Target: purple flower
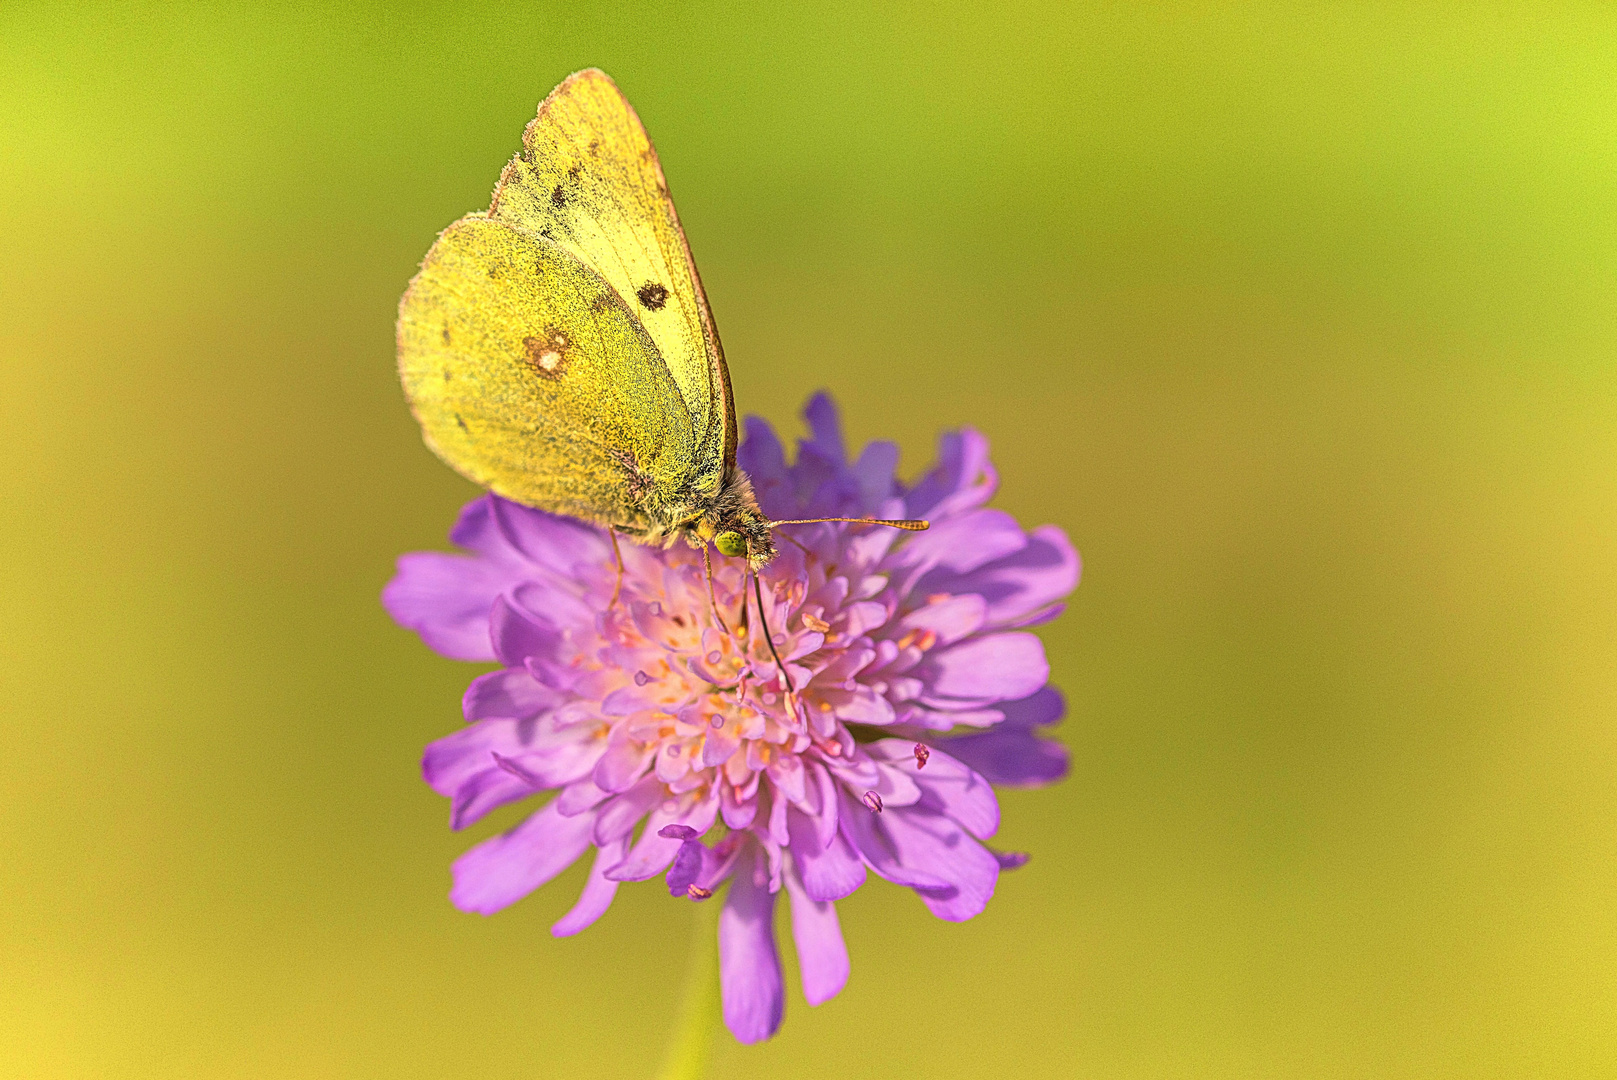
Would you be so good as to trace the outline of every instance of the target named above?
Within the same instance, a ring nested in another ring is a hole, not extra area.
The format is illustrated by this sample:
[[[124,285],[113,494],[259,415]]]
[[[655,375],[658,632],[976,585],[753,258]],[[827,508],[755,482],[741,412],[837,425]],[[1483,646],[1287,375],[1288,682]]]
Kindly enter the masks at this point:
[[[812,432],[790,467],[771,427],[751,418],[739,454],[765,512],[775,518],[861,515],[932,520],[924,534],[843,523],[782,527],[779,556],[761,572],[763,619],[742,560],[716,559],[711,600],[699,551],[621,545],[626,569],[615,605],[613,549],[604,530],[485,495],[466,506],[450,537],[470,555],[406,554],[382,598],[392,616],[446,656],[503,665],[472,682],[463,701],[468,726],[428,746],[422,768],[429,785],[452,800],[451,826],[462,829],[496,807],[553,788],[560,793],[516,827],[471,849],[454,863],[451,900],[462,909],[489,914],[518,900],[596,848],[581,899],[552,929],[558,937],[582,931],[608,908],[619,884],[665,874],[671,895],[703,901],[729,881],[719,926],[724,1019],[739,1041],[758,1042],[778,1030],[785,998],[771,915],[784,888],[807,1001],[816,1005],[838,994],[850,970],[834,904],[874,874],[913,889],[935,916],[959,922],[979,913],[992,895],[999,873],[1026,860],[985,847],[1000,819],[992,784],[1036,786],[1065,775],[1065,749],[1036,733],[1062,713],[1039,639],[1024,629],[1055,617],[1079,576],[1079,558],[1058,527],[1024,531],[1007,513],[983,507],[997,485],[983,436],[968,430],[942,438],[939,464],[911,488],[895,480],[896,446],[878,441],[847,462],[834,407],[822,394],[805,410]],[[762,638],[767,623],[789,682]]]

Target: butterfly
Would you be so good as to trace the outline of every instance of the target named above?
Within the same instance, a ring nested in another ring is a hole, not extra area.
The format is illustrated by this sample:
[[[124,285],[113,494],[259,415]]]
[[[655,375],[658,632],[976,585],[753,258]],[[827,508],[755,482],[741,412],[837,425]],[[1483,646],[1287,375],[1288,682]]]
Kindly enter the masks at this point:
[[[487,211],[470,213],[441,232],[400,302],[397,337],[400,378],[428,446],[461,474],[507,499],[608,527],[644,544],[666,545],[682,540],[763,566],[776,555],[771,529],[790,522],[770,521],[760,510],[748,476],[736,464],[737,428],[730,380],[714,319],[655,151],[635,111],[607,74],[591,68],[571,75],[546,98],[524,132],[522,151],[505,166]],[[924,529],[925,522],[835,518],[912,529]]]

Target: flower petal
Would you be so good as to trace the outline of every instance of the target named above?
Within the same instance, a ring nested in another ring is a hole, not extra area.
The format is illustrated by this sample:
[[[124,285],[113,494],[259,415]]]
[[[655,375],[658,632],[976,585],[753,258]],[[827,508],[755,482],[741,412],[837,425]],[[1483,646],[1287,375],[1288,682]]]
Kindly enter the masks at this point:
[[[750,479],[761,508],[772,518],[791,518],[797,516],[798,506],[785,459],[784,450],[772,427],[760,418],[751,416],[744,418],[745,436],[737,450],[737,460]]]
[[[740,745],[739,723],[732,719],[726,719],[720,714],[713,718],[721,721],[721,725],[715,729],[710,722],[708,730],[704,732],[701,754],[701,763],[704,768],[722,765],[736,752]]]
[[[930,603],[907,614],[899,623],[905,629],[931,630],[940,645],[951,645],[980,629],[987,620],[988,606],[984,598],[971,592],[952,596],[935,603]]]
[[[655,753],[655,746],[639,742],[631,737],[626,724],[618,723],[612,730],[606,741],[606,749],[595,767],[594,778],[596,784],[604,790],[623,791],[632,785],[649,766]]]
[[[643,881],[655,876],[667,868],[680,848],[682,841],[659,835],[664,826],[675,823],[688,825],[699,835],[705,833],[712,825],[717,815],[718,800],[711,796],[698,801],[668,799],[651,811],[641,835],[627,856],[606,873],[616,881]]]
[[[520,899],[570,866],[589,846],[594,814],[562,817],[552,802],[506,833],[480,843],[460,856],[451,867],[454,879],[450,900],[459,909],[488,915]]]
[[[522,666],[529,657],[549,659],[556,650],[561,640],[555,629],[513,604],[508,598],[502,595],[494,601],[490,616],[490,634],[496,655],[505,666]]]
[[[859,486],[861,509],[867,513],[880,514],[882,505],[895,493],[895,472],[899,459],[899,448],[895,443],[884,441],[875,441],[866,445],[851,470]]]
[[[815,831],[820,850],[828,847],[838,834],[837,824],[839,805],[836,780],[824,765],[816,761],[809,764],[806,768],[812,777],[816,794],[813,799],[818,805]]]
[[[748,828],[756,817],[758,806],[756,798],[744,796],[737,792],[732,784],[719,782],[721,812],[726,825],[731,829],[740,830]]]
[[[805,406],[802,414],[810,427],[810,438],[799,441],[797,461],[791,468],[794,487],[805,514],[813,516],[834,514],[859,509],[859,487],[857,477],[848,469],[837,408],[828,395],[822,392],[814,395]]]
[[[1021,787],[1040,786],[1060,779],[1067,774],[1069,754],[1065,746],[1055,740],[1037,737],[1034,728],[1058,721],[1065,709],[1060,693],[1049,687],[1045,687],[1029,697],[999,705],[1006,718],[1004,722],[985,732],[937,739],[932,745],[946,747],[948,752],[976,771],[992,784]]]
[[[1052,687],[1047,686],[1022,699],[1004,702],[998,707],[1004,715],[1004,727],[1030,730],[1037,726],[1053,725],[1059,721],[1065,712],[1065,702],[1060,692]]]
[[[592,809],[613,794],[597,787],[591,778],[586,777],[564,788],[554,802],[558,812],[565,816],[576,816]]]
[[[880,819],[888,812],[874,813],[855,799],[844,789],[840,794],[839,818],[841,834],[879,876],[894,883],[920,889],[947,890],[953,887],[950,880],[920,868],[906,865],[900,858],[895,845]],[[894,816],[902,811],[893,810]]]
[[[934,876],[948,883],[944,889],[917,888],[917,892],[934,915],[949,921],[964,921],[981,912],[993,894],[1000,867],[994,855],[964,832],[960,826],[946,816],[916,806],[888,811],[882,815],[882,822],[898,861],[907,868]]]
[[[579,594],[577,582],[568,580],[557,582],[531,578],[512,587],[504,594],[518,608],[553,626],[592,626],[599,604],[588,597]]]
[[[827,459],[840,463],[846,461],[839,411],[830,396],[823,391],[814,394],[805,405],[802,415],[809,425],[812,438],[802,441],[801,446],[812,448]]]
[[[830,901],[846,897],[858,889],[866,879],[866,866],[841,834],[833,836],[830,846],[825,846],[819,839],[815,822],[794,809],[787,818],[792,853],[807,894],[815,900]]]
[[[552,514],[490,494],[488,498],[490,522],[510,551],[519,555],[544,576],[559,581],[578,582],[593,570],[605,581],[610,581],[613,558],[606,530],[568,517]],[[530,572],[530,580],[537,575]]]
[[[547,788],[567,785],[592,771],[604,745],[585,728],[570,728],[557,731],[542,718],[523,720],[481,720],[428,745],[423,758],[423,776],[436,791],[454,798],[451,819],[452,829],[464,828],[495,808]]]
[[[576,905],[551,927],[551,934],[556,937],[570,936],[584,930],[606,912],[615,896],[619,883],[605,877],[605,870],[623,858],[629,839],[625,836],[597,852],[584,888]]]
[[[860,684],[848,698],[834,708],[838,719],[845,723],[854,723],[875,726],[884,726],[893,723],[895,714],[892,704],[883,696],[870,687]]]
[[[1025,545],[974,568],[946,568],[933,571],[916,585],[918,590],[981,595],[988,602],[987,618],[990,624],[999,625],[1032,617],[1068,595],[1077,585],[1081,571],[1081,559],[1062,529],[1047,524],[1032,531]]]
[[[908,774],[924,795],[918,805],[939,811],[956,821],[977,839],[987,839],[997,831],[1000,816],[996,797],[988,781],[954,757],[933,745],[924,768],[917,768],[913,742],[897,739],[884,739],[867,745],[865,749],[874,757],[888,762],[887,768]]]
[[[1028,543],[1028,537],[1012,516],[1000,510],[979,509],[934,524],[929,530],[914,537],[901,550],[897,560],[907,568],[906,580],[916,583],[911,587],[923,596],[935,591],[970,592],[969,588],[948,588],[935,580],[937,575],[959,576],[1022,550]]]
[[[769,892],[767,869],[756,847],[751,844],[738,863],[719,919],[720,976],[725,1024],[739,1042],[750,1044],[767,1039],[779,1029],[784,1009],[783,975],[772,928],[775,895]]]
[[[516,720],[486,720],[474,723],[428,744],[423,754],[422,765],[423,778],[440,795],[453,796],[459,787],[473,777],[496,766],[491,757],[494,752],[509,754],[521,748]]]
[[[593,838],[595,843],[602,846],[622,836],[628,835],[640,820],[665,794],[665,786],[652,774],[606,802],[596,816]]]
[[[419,634],[431,649],[450,658],[471,661],[485,661],[495,659],[489,636],[489,611],[495,599],[514,579],[509,569],[485,560],[434,552],[406,554],[397,560],[397,573],[381,593],[383,606],[398,624]]]
[[[513,667],[488,673],[473,680],[463,698],[463,714],[468,721],[496,718],[520,718],[531,717],[558,704],[562,698],[556,692],[535,680],[525,668]]]
[[[804,995],[809,1005],[818,1005],[836,996],[846,983],[850,969],[848,955],[834,904],[828,901],[814,899],[808,895],[794,868],[789,868],[784,876],[784,885],[789,895],[794,944],[796,948]]]
[[[848,604],[843,610],[844,619],[838,628],[840,634],[847,638],[855,638],[863,635],[887,622],[890,613],[887,604],[872,599]]]
[[[925,699],[950,698],[978,701],[1013,700],[1028,696],[1043,686],[1050,674],[1042,643],[1034,634],[1023,632],[1007,632],[972,638],[929,654],[919,669],[920,676],[929,684],[930,692]]]
[[[959,432],[942,435],[939,446],[939,464],[921,480],[905,499],[909,516],[942,519],[980,505],[990,498],[997,487],[997,474],[989,462],[987,439],[973,429],[965,428]]]
[[[992,784],[1016,787],[1032,787],[1041,786],[1063,778],[1069,769],[1069,753],[1066,747],[1055,740],[1038,738],[1028,731],[998,730],[937,740],[931,745],[947,747],[949,752]]]

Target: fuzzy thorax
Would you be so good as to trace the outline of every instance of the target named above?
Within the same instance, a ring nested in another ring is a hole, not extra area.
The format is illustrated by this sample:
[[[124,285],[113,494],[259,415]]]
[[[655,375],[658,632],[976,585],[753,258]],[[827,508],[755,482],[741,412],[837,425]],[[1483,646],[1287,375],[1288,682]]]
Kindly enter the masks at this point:
[[[725,555],[744,555],[755,570],[773,560],[776,553],[768,521],[759,508],[750,479],[741,469],[733,466],[727,470],[718,492],[694,526],[687,531],[687,539],[694,547],[702,547],[711,542]]]

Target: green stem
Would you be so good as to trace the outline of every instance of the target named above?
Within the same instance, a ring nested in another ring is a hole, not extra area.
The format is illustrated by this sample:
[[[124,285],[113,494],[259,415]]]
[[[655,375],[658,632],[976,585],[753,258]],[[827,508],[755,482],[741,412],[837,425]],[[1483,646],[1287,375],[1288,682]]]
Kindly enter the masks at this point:
[[[716,899],[694,904],[696,925],[682,1008],[657,1080],[703,1080],[707,1076],[712,1053],[713,1037],[719,1026],[722,1015],[717,942],[717,913],[721,902]]]

